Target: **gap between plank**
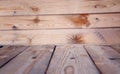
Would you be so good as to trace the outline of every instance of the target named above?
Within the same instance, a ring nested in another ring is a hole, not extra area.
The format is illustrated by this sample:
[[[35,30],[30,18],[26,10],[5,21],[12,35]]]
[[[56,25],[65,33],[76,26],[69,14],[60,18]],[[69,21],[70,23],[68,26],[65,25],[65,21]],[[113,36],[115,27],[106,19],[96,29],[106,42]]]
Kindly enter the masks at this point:
[[[25,51],[25,49],[26,49],[30,47],[28,47],[26,48],[25,47],[24,50],[20,52],[16,55],[10,59],[2,65],[1,64],[0,68],[4,67],[4,66],[15,58],[20,54]]]
[[[95,30],[99,29],[97,30],[106,29],[120,29],[120,27],[95,27],[93,28],[45,28],[41,29],[43,28],[39,29],[15,29],[17,30],[9,29],[1,29],[0,31],[18,31],[31,30],[31,31],[34,30],[32,31],[37,30],[66,30],[64,29],[69,30],[77,29],[86,30]]]
[[[113,13],[118,14],[120,13],[120,12],[102,12],[100,13],[74,13],[66,14],[68,13],[64,14],[34,14],[30,15],[29,13],[29,15],[23,14],[24,15],[15,14],[11,15],[13,14],[8,15],[10,14],[6,15],[0,15],[0,17],[15,16],[46,16],[51,15],[49,16],[58,15],[72,15],[85,14],[115,14]]]
[[[55,51],[56,49],[56,45],[55,45],[52,53],[50,59],[48,63],[48,65],[46,69],[44,74],[48,74],[47,73],[48,70],[52,59]]]
[[[95,62],[92,58],[88,51],[87,51],[85,46],[83,44],[83,47],[90,58],[96,68],[99,72],[101,74],[103,74],[100,70],[95,63]]]

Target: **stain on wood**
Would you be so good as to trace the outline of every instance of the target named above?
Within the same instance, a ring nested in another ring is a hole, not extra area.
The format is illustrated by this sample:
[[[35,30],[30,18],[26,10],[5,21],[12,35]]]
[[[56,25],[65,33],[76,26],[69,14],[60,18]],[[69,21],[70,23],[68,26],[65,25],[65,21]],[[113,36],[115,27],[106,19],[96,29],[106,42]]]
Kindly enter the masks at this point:
[[[75,72],[73,71],[75,71],[73,66],[67,66],[66,68],[65,66],[64,73],[65,74],[75,74]]]
[[[35,23],[39,23],[40,21],[40,20],[37,16],[34,20],[33,18],[33,22]]]
[[[69,18],[74,24],[76,26],[83,26],[87,27],[91,24],[90,23],[88,19],[89,14],[88,16],[88,14],[80,14],[82,15],[77,16],[79,15],[75,16],[73,16]]]
[[[97,4],[93,7],[96,8],[106,8],[108,6],[105,5]]]
[[[85,41],[82,35],[76,34],[78,35],[73,35],[71,38],[71,42],[77,44],[81,44],[85,43]]]
[[[24,9],[20,7],[16,7],[4,8],[1,7],[0,10],[22,10]]]
[[[14,24],[4,24],[4,26],[12,26]]]
[[[29,44],[33,43],[32,42],[32,39],[30,38],[28,38]]]
[[[38,12],[39,10],[39,8],[37,7],[30,7],[33,12]]]

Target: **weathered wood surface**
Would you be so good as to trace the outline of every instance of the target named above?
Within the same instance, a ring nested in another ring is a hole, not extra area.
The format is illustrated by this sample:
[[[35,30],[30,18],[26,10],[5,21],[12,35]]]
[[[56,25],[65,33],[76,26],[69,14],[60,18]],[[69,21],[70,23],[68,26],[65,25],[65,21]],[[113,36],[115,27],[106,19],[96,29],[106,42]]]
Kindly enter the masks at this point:
[[[96,68],[94,64],[84,49],[83,46],[79,45],[67,45],[65,46],[57,46],[53,56],[51,62],[47,71],[47,74],[100,74],[98,70]]]
[[[14,59],[7,64],[3,67],[0,69],[0,74],[44,74],[46,70],[48,64],[52,53],[54,48],[54,46],[49,46],[49,45],[47,46],[32,46],[27,49],[22,53],[19,55]]]
[[[31,45],[48,44],[90,44],[107,45],[116,44],[120,44],[120,39],[119,34],[120,29],[98,29],[100,30],[96,29],[63,29],[59,30],[22,30],[6,31],[0,31],[0,44],[7,45]]]
[[[99,69],[102,73],[103,74],[120,74],[120,54],[110,47],[100,46],[102,47],[98,46],[85,46],[86,49],[92,58]]]
[[[0,14],[1,16],[6,15],[34,15],[49,14],[73,14],[88,13],[100,13],[115,12],[120,12],[120,0],[0,0]]]
[[[112,46],[107,46],[89,45],[81,45],[77,44],[79,45],[57,45],[56,47],[51,45],[33,46],[31,46],[17,56],[15,58],[11,60],[6,64],[0,68],[0,74],[120,74],[120,53],[119,53],[112,48]],[[17,49],[23,49],[24,47],[12,46],[11,48],[15,47]],[[5,55],[3,52],[3,49],[9,48],[7,47],[3,47],[0,53],[2,53]],[[116,46],[118,45],[113,45]]]
[[[116,45],[112,45],[111,48],[112,48],[118,52],[120,53],[120,44]]]
[[[27,47],[23,46],[2,46],[4,47],[0,48],[0,67],[1,67],[10,60],[25,50]]]
[[[105,28],[116,27],[120,27],[120,14],[83,14],[79,15],[55,15],[49,16],[51,15],[47,16],[49,15],[37,16],[12,16],[0,17],[0,30],[4,30],[19,29],[54,29],[69,28]]]

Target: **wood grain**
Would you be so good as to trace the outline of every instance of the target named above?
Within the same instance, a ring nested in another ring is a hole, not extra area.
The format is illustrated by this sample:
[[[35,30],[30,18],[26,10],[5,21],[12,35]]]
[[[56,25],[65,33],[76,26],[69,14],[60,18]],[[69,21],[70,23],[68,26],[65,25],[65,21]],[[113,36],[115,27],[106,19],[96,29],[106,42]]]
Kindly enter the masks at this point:
[[[44,46],[33,46],[29,47],[29,48],[19,55],[14,59],[7,64],[3,67],[0,69],[0,74],[44,74],[46,70],[48,64],[52,53],[54,48],[54,46],[46,45],[42,45]]]
[[[0,31],[0,44],[7,45],[32,45],[49,44],[90,44],[105,45],[118,44],[120,43],[120,39],[118,35],[116,35],[120,33],[119,31],[118,33],[119,29],[63,29],[61,30],[22,30],[6,31]],[[109,36],[109,40],[108,38]]]
[[[118,52],[120,53],[120,44],[116,45],[112,45],[111,48],[112,48]]]
[[[81,45],[70,45],[60,46],[61,45],[57,46],[51,61],[50,65],[48,69],[47,74],[100,74],[98,70],[96,68],[88,55],[84,49]]]
[[[12,16],[0,17],[0,30],[7,30],[22,29],[28,29],[26,30],[33,29],[55,29],[70,28],[105,28],[120,27],[120,14],[82,14],[78,15],[53,15],[49,16],[51,15],[47,16],[49,15],[39,16]]]
[[[26,46],[2,46],[4,47],[0,48],[0,67],[1,67],[10,60],[22,52],[28,47]]]
[[[102,47],[98,46],[85,46],[85,47],[94,61],[97,66],[102,73],[103,74],[120,74],[120,59],[119,61],[120,57],[120,54],[114,50],[110,47],[100,46]]]
[[[115,12],[120,12],[120,0],[114,0],[116,1],[112,0],[74,0],[76,1],[72,0],[45,0],[47,1],[43,0],[28,0],[30,1],[26,0],[0,0],[0,14],[1,16],[6,15],[34,15],[49,14],[73,14],[88,13],[100,13]]]

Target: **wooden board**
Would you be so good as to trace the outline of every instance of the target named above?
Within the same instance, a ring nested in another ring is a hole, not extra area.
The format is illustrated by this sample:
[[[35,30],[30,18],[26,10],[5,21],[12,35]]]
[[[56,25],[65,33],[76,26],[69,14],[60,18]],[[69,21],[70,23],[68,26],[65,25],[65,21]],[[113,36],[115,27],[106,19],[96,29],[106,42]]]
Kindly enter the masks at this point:
[[[46,74],[100,74],[98,70],[96,68],[88,55],[84,49],[81,45],[70,45],[72,46],[67,45],[65,46],[57,46],[51,61],[50,65]]]
[[[39,16],[12,16],[0,17],[0,30],[7,30],[22,29],[55,29],[70,28],[105,28],[120,27],[120,14],[82,14],[80,15],[53,15],[49,16],[51,15],[47,16],[49,15]]]
[[[110,47],[108,47],[100,46],[102,47],[98,46],[85,46],[86,49],[89,53],[92,58],[99,69],[102,73],[103,74],[120,74],[120,54]]]
[[[112,0],[0,0],[0,14],[1,16],[6,15],[34,15],[49,14],[72,14],[87,13],[100,13],[115,12],[120,12],[120,0],[114,0],[116,1]]]
[[[51,46],[47,45],[45,46],[33,46],[29,47],[29,48],[19,55],[14,59],[7,64],[3,67],[0,69],[0,74],[44,74],[46,70],[48,64],[52,53],[54,48],[54,46]]]
[[[116,45],[112,45],[111,47],[115,50],[120,53],[120,44]]]
[[[10,60],[12,59],[19,54],[24,51],[27,47],[23,46],[2,46],[4,47],[0,48],[0,68],[6,63]]]
[[[105,45],[118,44],[120,43],[120,39],[119,36],[116,35],[120,33],[119,31],[118,33],[119,29],[62,29],[60,30],[22,30],[6,31],[0,31],[0,44],[7,45],[32,45],[49,44],[90,44]],[[106,38],[109,36],[109,39]],[[104,35],[103,33],[104,31]],[[111,33],[112,31],[112,35]],[[115,39],[112,39],[113,38]]]

